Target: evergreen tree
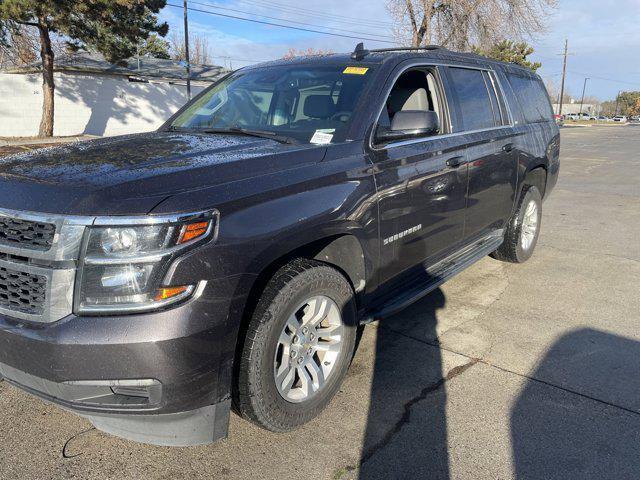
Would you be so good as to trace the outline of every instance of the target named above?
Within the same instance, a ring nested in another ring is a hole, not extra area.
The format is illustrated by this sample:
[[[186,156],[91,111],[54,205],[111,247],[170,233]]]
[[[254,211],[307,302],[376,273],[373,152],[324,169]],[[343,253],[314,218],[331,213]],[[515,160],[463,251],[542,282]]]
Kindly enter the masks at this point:
[[[169,26],[165,23],[159,23],[156,14],[167,4],[165,0],[0,0],[0,40],[2,40],[3,32],[15,25],[27,25],[38,29],[43,76],[43,109],[39,132],[39,136],[53,136],[54,116],[54,51],[52,47],[52,34],[61,36],[67,39],[68,46],[73,49],[90,49],[102,53],[109,62],[116,63],[135,54],[139,43],[147,39],[152,32],[162,36],[166,35]]]
[[[507,40],[503,40],[486,49],[474,47],[473,52],[499,61],[517,64],[528,68],[534,71],[541,67],[541,63],[528,61],[527,57],[533,53],[534,49],[525,42],[515,42]]]

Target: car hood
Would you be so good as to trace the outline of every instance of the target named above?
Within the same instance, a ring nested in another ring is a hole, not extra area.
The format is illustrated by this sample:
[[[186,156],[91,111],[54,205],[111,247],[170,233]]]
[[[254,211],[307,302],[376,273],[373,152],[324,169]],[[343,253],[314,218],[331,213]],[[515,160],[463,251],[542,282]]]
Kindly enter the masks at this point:
[[[266,174],[273,174],[299,165],[322,160],[326,148],[310,145],[289,145],[266,139],[237,135],[154,132],[150,133],[107,138],[42,149],[0,158],[0,208],[49,213],[81,215],[116,215],[148,213],[156,205],[174,193],[212,186]]]

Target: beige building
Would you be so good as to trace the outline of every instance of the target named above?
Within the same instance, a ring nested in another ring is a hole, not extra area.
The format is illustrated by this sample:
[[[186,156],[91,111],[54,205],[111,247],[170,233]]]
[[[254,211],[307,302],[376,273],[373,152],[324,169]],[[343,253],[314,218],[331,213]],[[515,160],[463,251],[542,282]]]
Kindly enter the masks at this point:
[[[562,115],[571,114],[578,114],[581,110],[580,111],[581,106],[579,101],[573,101],[569,103],[564,103],[562,107]],[[599,115],[601,109],[599,104],[584,103],[582,106],[582,112],[587,113],[591,115]],[[553,106],[553,110],[556,115],[559,111],[559,104],[554,102]]]

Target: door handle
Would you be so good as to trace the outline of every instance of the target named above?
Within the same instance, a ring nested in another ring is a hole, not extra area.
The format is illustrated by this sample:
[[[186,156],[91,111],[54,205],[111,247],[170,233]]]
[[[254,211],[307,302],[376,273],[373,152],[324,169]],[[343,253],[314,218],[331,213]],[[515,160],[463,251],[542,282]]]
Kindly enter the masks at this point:
[[[508,143],[502,147],[502,149],[503,151],[508,153],[513,151],[514,147],[513,143]]]
[[[451,168],[457,168],[461,165],[464,158],[463,156],[458,156],[450,158],[446,161],[446,165]]]

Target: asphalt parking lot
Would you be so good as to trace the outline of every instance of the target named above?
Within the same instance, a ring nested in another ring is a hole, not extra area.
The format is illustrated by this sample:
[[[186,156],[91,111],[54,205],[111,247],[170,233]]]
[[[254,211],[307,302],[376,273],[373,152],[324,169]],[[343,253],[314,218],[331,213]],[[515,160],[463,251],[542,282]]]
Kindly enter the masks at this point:
[[[640,479],[640,212],[640,127],[563,129],[561,180],[544,206],[542,232],[536,253],[528,263],[514,266],[486,258],[401,314],[367,328],[344,387],[320,419],[291,434],[271,434],[233,416],[229,439],[210,446],[173,449],[135,444],[98,432],[85,421],[0,382],[0,479],[87,478],[106,479],[150,478],[372,479],[381,478],[470,479]]]

